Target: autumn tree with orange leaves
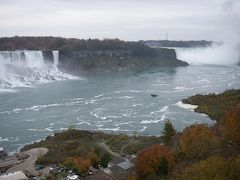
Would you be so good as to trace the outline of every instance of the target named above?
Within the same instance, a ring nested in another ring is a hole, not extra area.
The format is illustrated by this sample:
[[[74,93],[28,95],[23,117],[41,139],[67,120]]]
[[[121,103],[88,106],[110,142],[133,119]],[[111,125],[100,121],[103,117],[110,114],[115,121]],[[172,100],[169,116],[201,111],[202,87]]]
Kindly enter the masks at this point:
[[[168,147],[164,145],[160,145],[158,144],[146,149],[139,153],[135,166],[136,166],[136,172],[140,180],[141,179],[153,179],[157,177],[162,177],[168,175],[168,174],[173,167],[174,165],[174,159],[173,155]]]
[[[198,124],[185,128],[181,135],[179,144],[181,153],[183,153],[186,158],[191,159],[204,159],[208,157],[211,153],[213,149],[217,146],[217,139],[215,135],[213,133],[207,126],[201,124]]]
[[[72,169],[78,174],[83,174],[87,173],[91,165],[91,161],[88,159],[84,159],[80,157],[75,158],[71,157],[73,158],[69,158],[67,161],[66,160],[64,164],[67,168],[68,167]]]

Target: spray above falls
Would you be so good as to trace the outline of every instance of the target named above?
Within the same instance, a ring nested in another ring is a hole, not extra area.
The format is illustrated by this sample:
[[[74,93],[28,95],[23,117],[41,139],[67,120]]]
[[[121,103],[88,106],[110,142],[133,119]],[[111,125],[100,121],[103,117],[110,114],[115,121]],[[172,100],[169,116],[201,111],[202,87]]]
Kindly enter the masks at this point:
[[[207,47],[187,48],[179,48],[175,49],[177,56],[178,59],[188,62],[189,64],[202,65],[200,64],[219,65],[234,65],[239,63],[240,61],[240,49],[237,49],[237,46],[232,45],[228,43],[225,43],[220,45],[218,44],[214,44],[211,46]]]
[[[66,74],[62,72],[58,69],[59,57],[59,51],[54,51],[50,52],[52,58],[45,57],[43,51],[23,50],[17,51],[0,51],[0,88],[6,88],[23,87],[30,86],[36,83],[42,83],[52,81],[56,81],[70,79],[72,79],[76,77]]]

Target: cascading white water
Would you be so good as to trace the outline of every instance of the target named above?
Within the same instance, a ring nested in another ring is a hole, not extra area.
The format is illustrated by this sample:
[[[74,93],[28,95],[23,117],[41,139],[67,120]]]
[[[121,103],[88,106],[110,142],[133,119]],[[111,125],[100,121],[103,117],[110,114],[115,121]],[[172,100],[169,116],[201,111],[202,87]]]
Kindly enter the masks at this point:
[[[25,59],[26,59],[26,63],[28,67],[42,67],[44,66],[44,62],[43,53],[40,51],[24,51]]]
[[[54,64],[56,66],[58,66],[59,62],[59,51],[53,50],[55,51],[51,51],[53,52]]]
[[[30,67],[40,67],[44,66],[44,60],[43,55],[41,51],[30,51],[27,50],[23,51],[0,51],[0,55],[1,63],[8,64],[16,65],[17,64],[25,64],[25,66]]]
[[[8,64],[16,63],[20,63],[21,61],[21,53],[23,52],[17,51],[12,52],[6,51],[0,51],[0,57],[1,63]]]
[[[52,51],[53,55],[53,60],[54,60],[53,64],[44,63],[44,59],[43,52],[41,51],[20,50],[18,51],[0,51],[0,88],[6,88],[21,87],[28,86],[37,83],[62,80],[71,79],[76,79],[76,77],[63,73],[58,70],[59,55],[59,51]]]

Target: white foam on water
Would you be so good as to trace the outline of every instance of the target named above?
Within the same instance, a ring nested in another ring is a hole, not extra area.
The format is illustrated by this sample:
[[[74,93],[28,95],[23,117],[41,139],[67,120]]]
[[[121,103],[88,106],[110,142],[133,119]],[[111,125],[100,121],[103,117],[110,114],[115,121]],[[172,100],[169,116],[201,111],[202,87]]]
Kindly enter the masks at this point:
[[[132,121],[127,122],[117,123],[116,126],[129,125],[131,126]]]
[[[7,138],[3,139],[4,138],[0,137],[0,142],[7,141],[9,140]]]
[[[138,93],[142,91],[134,90],[124,90],[122,91],[115,91],[113,92],[117,94],[120,93],[130,92],[133,93]]]
[[[94,126],[88,122],[80,122],[76,124],[79,124],[77,125],[86,124],[90,126]]]
[[[157,123],[161,122],[165,120],[167,116],[167,114],[169,114],[168,106],[164,106],[164,107],[157,111],[151,112],[150,114],[150,118],[153,118],[150,120],[143,120],[139,123],[142,124],[148,124]]]
[[[161,110],[160,108],[160,112],[164,112],[168,110],[168,106],[164,106]]]
[[[178,105],[177,106],[188,110],[193,111],[199,106],[196,105],[186,104],[181,101],[178,102],[174,105]]]
[[[109,131],[123,131],[119,129],[121,128],[119,127],[115,127],[117,128],[98,128],[93,130]]]
[[[143,104],[134,104],[131,106],[135,107],[139,107],[137,106],[143,107]]]
[[[32,131],[41,131],[43,130],[37,129],[35,129],[31,128],[27,130]]]
[[[19,141],[19,138],[17,137],[13,138],[15,137],[9,137],[2,139],[4,138],[0,137],[0,142],[15,142]]]
[[[144,127],[140,130],[138,131],[140,132],[144,132],[147,128],[147,126],[142,126]]]
[[[43,131],[47,131],[52,132],[55,130],[51,129],[51,127],[49,127],[44,129],[43,130]]]
[[[181,86],[178,86],[173,89],[180,90],[181,90],[185,88]]]
[[[107,118],[105,117],[100,115],[102,115],[104,111],[109,110],[105,108],[97,108],[95,109],[91,111],[90,110],[90,115],[91,115],[96,118],[105,120]]]
[[[125,100],[132,99],[135,97],[131,96],[115,96],[111,97],[105,97],[97,99],[97,98],[90,100],[89,103],[91,102],[95,103],[95,102],[107,100],[118,99],[124,99]]]
[[[40,132],[46,132],[44,131],[52,132],[55,130],[51,129],[53,127],[49,127],[42,129],[38,129],[32,128],[28,129],[29,131]]]
[[[123,113],[122,116],[123,117],[131,118],[133,115],[129,113],[125,113],[127,114]]]
[[[94,104],[98,101],[96,100],[91,99],[93,100],[89,100],[83,103],[87,105],[90,104]]]
[[[98,98],[104,96],[106,94],[99,94],[101,95],[94,96],[94,98]]]
[[[0,89],[0,93],[15,93],[19,91],[16,89]]]
[[[27,122],[35,122],[37,120],[35,119],[28,119],[23,121]]]
[[[162,116],[161,119],[155,120],[144,120],[139,123],[143,124],[147,124],[158,123],[165,120],[165,116]]]
[[[22,108],[18,108],[12,109],[14,110],[0,112],[0,114],[7,114],[18,113],[22,111],[30,111],[28,110],[34,111],[38,111],[46,108],[53,107],[59,107],[65,105],[63,104],[53,103],[55,104],[40,105],[35,105],[30,107]],[[50,117],[60,117],[58,116],[47,116]]]
[[[174,87],[174,89],[175,91],[172,92],[180,92],[188,90],[192,90],[195,88],[191,87],[192,88],[189,87],[178,86]]]
[[[105,126],[101,124],[99,125],[94,125],[97,127],[101,127]]]

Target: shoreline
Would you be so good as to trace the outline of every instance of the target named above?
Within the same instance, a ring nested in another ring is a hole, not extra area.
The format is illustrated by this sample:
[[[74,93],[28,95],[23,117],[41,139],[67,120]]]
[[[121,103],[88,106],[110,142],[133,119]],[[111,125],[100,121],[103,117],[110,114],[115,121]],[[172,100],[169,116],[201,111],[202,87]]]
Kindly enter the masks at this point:
[[[200,106],[196,105],[194,105],[181,102],[183,101],[178,101],[175,105],[179,107],[190,111],[193,112],[197,113],[203,116],[208,117],[212,122],[213,120],[215,124],[216,122],[216,120],[210,118],[207,114],[199,112],[197,112],[194,110]]]
[[[22,150],[25,146],[40,142],[46,140],[46,138],[50,136],[54,136],[55,133],[60,133],[65,131],[69,128],[63,128],[65,129],[53,131],[52,133],[48,135],[44,138],[29,142],[29,143],[22,144],[22,146],[17,148],[17,149],[8,152],[9,155],[13,155],[14,153],[18,153],[22,152]],[[208,115],[203,113],[193,111],[199,106],[197,105],[195,105],[184,103],[180,99],[175,105],[181,108],[185,109],[189,111],[194,112],[207,117],[212,121],[215,123],[216,123],[216,120],[211,119]],[[120,131],[113,131],[109,130],[109,131],[104,130],[88,129],[77,129],[80,130],[86,131],[94,133],[100,133],[116,135],[126,135],[130,137],[135,136],[132,134],[124,134]],[[157,137],[161,137],[161,134],[157,135],[149,135],[143,134],[139,131],[138,130],[138,134],[139,136],[150,137],[152,136]]]
[[[198,106],[199,105],[195,105],[184,103],[181,101],[183,100],[179,101],[176,103],[177,106],[187,110],[195,112],[195,110]]]

